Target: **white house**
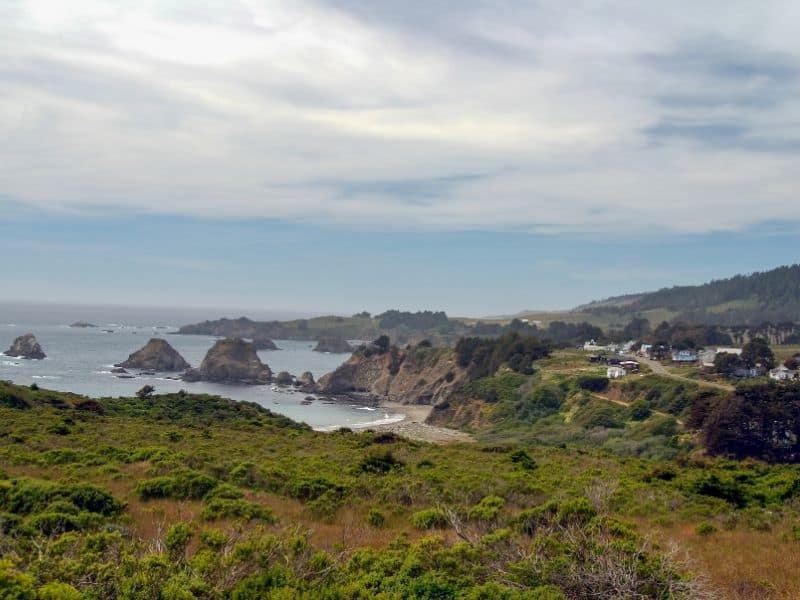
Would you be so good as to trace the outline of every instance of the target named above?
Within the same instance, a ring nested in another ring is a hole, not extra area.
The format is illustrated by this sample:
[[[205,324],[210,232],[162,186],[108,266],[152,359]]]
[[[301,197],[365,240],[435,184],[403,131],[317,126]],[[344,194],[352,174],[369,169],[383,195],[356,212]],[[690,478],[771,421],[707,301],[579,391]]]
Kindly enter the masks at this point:
[[[786,381],[794,379],[797,375],[797,372],[787,368],[785,365],[782,364],[775,368],[769,371],[769,377],[774,380],[781,381]]]
[[[719,348],[703,350],[700,354],[700,359],[704,367],[713,367],[716,356],[723,353],[740,356],[742,352],[742,348],[722,347],[717,347]]]
[[[615,379],[624,377],[626,375],[626,371],[623,367],[611,366],[607,368],[607,377],[610,379]]]

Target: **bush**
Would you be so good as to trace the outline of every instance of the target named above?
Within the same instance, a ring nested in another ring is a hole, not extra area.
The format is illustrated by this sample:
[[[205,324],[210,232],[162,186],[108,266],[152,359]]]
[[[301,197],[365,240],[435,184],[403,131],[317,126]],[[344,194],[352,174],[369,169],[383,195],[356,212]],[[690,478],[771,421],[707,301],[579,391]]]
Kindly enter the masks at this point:
[[[477,504],[470,508],[468,515],[470,519],[485,521],[494,521],[499,515],[505,503],[503,498],[496,496],[486,496]]]
[[[510,458],[513,463],[525,470],[531,471],[537,468],[537,464],[523,448],[510,453]]]
[[[155,391],[154,386],[148,384],[144,386],[136,392],[136,396],[141,399],[147,399],[152,397]]]
[[[195,499],[201,499],[219,484],[218,480],[199,472],[187,470],[172,476],[162,476],[140,481],[135,488],[140,499],[145,500],[156,498],[171,498],[188,500]]]
[[[157,498],[167,498],[172,496],[175,485],[175,478],[168,476],[162,476],[140,481],[136,485],[135,490],[139,498],[143,500],[147,500]]]
[[[360,471],[368,473],[385,474],[393,469],[400,468],[404,466],[403,462],[395,458],[389,450],[382,452],[377,452],[369,454],[360,462],[359,467]]]
[[[576,381],[579,388],[585,390],[593,392],[601,392],[607,390],[609,385],[609,379],[603,376],[589,375],[583,375],[578,377]]]
[[[715,526],[710,523],[706,522],[701,522],[703,523],[698,524],[695,530],[698,535],[703,536],[707,536],[713,534],[717,530]]]
[[[653,413],[648,402],[642,399],[638,399],[629,406],[628,413],[631,420],[638,421],[646,420]]]
[[[171,560],[175,561],[184,559],[187,546],[193,534],[192,526],[188,523],[180,522],[171,526],[166,535],[164,541],[165,546],[169,554]]]
[[[83,596],[77,589],[67,583],[57,582],[50,582],[38,588],[37,593],[37,600],[81,600]]]
[[[386,519],[382,512],[381,512],[375,508],[370,508],[367,518],[368,523],[373,527],[378,528],[382,528],[385,524]]]
[[[227,518],[234,518],[246,520],[261,520],[269,523],[273,523],[277,521],[271,509],[258,504],[239,499],[233,499],[215,498],[206,503],[201,513],[201,518],[209,521]]]
[[[409,519],[412,525],[418,529],[427,530],[437,528],[446,528],[449,522],[443,512],[438,509],[425,509],[412,514]]]

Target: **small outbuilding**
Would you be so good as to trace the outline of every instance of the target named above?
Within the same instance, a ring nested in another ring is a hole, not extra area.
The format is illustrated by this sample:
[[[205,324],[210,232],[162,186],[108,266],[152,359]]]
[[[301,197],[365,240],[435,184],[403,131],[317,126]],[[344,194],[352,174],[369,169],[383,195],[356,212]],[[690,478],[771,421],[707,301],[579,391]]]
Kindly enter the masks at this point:
[[[625,369],[621,367],[615,366],[611,366],[607,368],[607,377],[610,379],[616,379],[624,377],[627,373]]]

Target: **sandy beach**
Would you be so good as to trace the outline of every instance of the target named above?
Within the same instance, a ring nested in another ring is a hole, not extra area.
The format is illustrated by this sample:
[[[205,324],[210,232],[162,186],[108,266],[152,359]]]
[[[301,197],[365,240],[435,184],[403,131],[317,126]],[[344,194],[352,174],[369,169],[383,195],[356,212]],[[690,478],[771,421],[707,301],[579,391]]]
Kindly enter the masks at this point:
[[[439,444],[444,444],[460,442],[475,442],[473,436],[457,430],[429,425],[424,422],[433,410],[431,405],[411,405],[387,401],[382,401],[378,406],[388,411],[404,415],[404,419],[396,422],[376,425],[366,425],[361,428],[379,431],[390,431],[406,438]]]

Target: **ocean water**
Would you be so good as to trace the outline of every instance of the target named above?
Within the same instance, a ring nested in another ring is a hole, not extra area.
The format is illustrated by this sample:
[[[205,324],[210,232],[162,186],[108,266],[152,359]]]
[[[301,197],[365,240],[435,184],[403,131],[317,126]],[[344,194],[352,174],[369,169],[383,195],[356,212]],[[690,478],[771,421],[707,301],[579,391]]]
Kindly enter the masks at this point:
[[[184,389],[192,393],[210,393],[234,399],[255,402],[271,410],[320,429],[397,421],[403,417],[386,411],[340,402],[330,403],[316,399],[311,405],[300,405],[308,394],[274,386],[245,386],[174,380],[175,374],[140,375],[133,371],[135,379],[122,379],[111,373],[112,365],[123,361],[152,337],[163,337],[193,366],[198,366],[217,338],[171,334],[180,325],[221,316],[199,310],[183,311],[176,309],[26,305],[0,304],[0,353],[7,349],[15,337],[30,332],[35,335],[48,357],[43,360],[27,360],[0,355],[0,378],[24,385],[35,383],[41,388],[80,393],[92,397],[130,396],[146,384],[154,386],[157,393],[168,393]],[[310,370],[316,379],[339,366],[350,355],[313,352],[314,343],[275,339],[278,351],[259,351],[259,358],[276,373],[285,370],[295,375]],[[285,319],[304,315],[262,313],[256,317],[263,319]],[[99,326],[95,328],[70,328],[69,324],[81,319]]]

